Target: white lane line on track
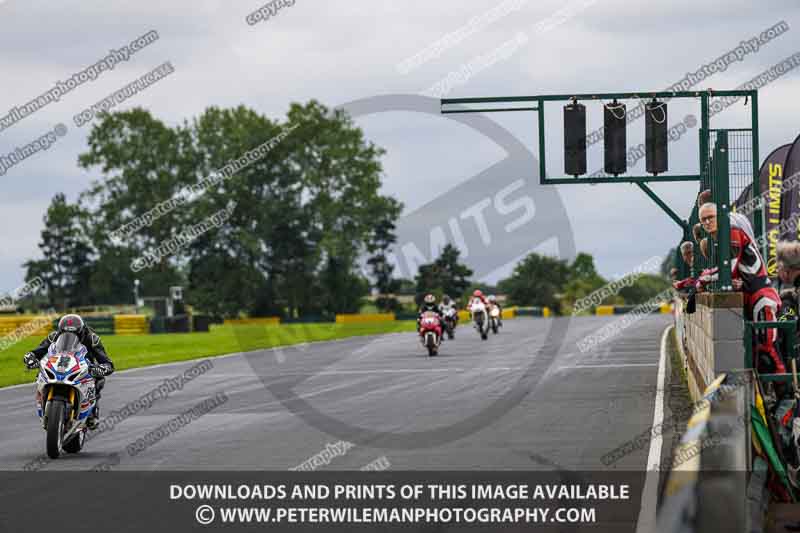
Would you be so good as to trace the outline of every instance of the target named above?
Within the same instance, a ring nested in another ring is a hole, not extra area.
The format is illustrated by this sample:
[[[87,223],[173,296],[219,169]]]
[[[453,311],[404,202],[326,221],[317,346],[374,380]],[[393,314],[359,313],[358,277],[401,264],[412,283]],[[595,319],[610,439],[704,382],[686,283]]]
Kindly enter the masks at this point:
[[[457,368],[427,368],[423,369],[384,369],[348,370],[344,369],[340,370],[322,371],[308,373],[313,376],[324,375],[350,374],[372,374],[395,373],[412,373],[451,372],[463,372],[465,369]]]
[[[565,366],[559,367],[559,370],[570,369],[568,370],[577,369],[588,368],[592,369],[603,368],[610,368],[633,367],[655,367],[660,365],[653,363],[617,363],[615,364],[599,364],[595,365],[589,364],[581,365]]]
[[[662,435],[660,431],[651,438],[645,474],[645,484],[642,492],[641,505],[637,523],[636,533],[649,533],[656,530],[656,512],[661,459]],[[668,336],[674,326],[667,326],[662,335],[660,349],[660,356],[655,403],[654,408],[653,427],[660,427],[663,421],[663,415],[665,380],[666,350]]]

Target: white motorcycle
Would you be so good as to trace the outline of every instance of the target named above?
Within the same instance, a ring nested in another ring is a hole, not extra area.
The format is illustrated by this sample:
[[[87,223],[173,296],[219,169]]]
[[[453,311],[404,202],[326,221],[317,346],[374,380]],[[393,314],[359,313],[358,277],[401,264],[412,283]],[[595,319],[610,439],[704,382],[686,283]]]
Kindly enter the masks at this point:
[[[475,327],[481,336],[482,340],[487,340],[489,328],[489,316],[485,304],[477,299],[470,305],[470,310]]]
[[[456,326],[458,319],[458,312],[455,307],[451,306],[446,308],[443,310],[444,320],[444,330],[446,331],[447,335],[450,340],[454,339],[454,334]]]
[[[78,453],[84,446],[87,430],[87,421],[96,404],[95,380],[90,373],[90,362],[86,359],[87,349],[74,333],[62,333],[56,342],[49,347],[47,356],[41,359],[39,372],[36,382],[36,407],[46,434],[46,454],[52,459],[58,458],[63,450],[68,453]]]
[[[496,335],[500,326],[501,313],[499,307],[496,305],[492,305],[490,312],[490,323],[491,329]]]

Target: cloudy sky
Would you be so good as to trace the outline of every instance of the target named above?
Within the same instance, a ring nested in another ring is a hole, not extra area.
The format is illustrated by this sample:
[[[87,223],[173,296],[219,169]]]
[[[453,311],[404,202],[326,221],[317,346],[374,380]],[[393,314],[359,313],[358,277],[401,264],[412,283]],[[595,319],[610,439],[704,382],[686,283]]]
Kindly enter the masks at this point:
[[[275,119],[283,118],[290,102],[317,99],[332,107],[383,95],[429,95],[436,86],[449,97],[551,94],[661,90],[784,20],[790,28],[695,87],[735,88],[800,50],[800,6],[796,1],[626,0],[472,0],[466,1],[294,0],[254,25],[245,18],[266,4],[256,1],[196,0],[192,1],[0,0],[0,72],[0,120],[15,106],[23,104],[143,34],[155,29],[159,39],[95,80],[83,83],[54,103],[0,131],[0,157],[65,124],[68,132],[51,147],[13,166],[1,177],[3,222],[0,228],[0,290],[14,289],[23,280],[22,262],[37,256],[43,213],[55,192],[65,192],[71,200],[102,174],[77,168],[77,157],[85,148],[89,126],[76,127],[73,115],[169,60],[176,71],[118,108],[142,106],[171,125],[198,115],[206,106],[249,106]],[[384,190],[403,201],[408,215],[422,206],[449,208],[463,185],[508,156],[503,147],[470,127],[470,120],[492,120],[534,152],[538,133],[532,113],[501,113],[464,120],[389,106],[355,119],[370,140],[386,148]],[[633,185],[563,186],[545,192],[537,184],[530,192],[538,213],[548,213],[543,203],[563,205],[566,216],[535,217],[538,231],[555,235],[572,232],[576,249],[594,254],[600,273],[613,278],[675,245],[679,228]],[[760,90],[761,157],[800,134],[797,110],[798,73],[792,71]],[[696,171],[696,134],[696,129],[671,145],[671,170]],[[561,173],[559,103],[548,110],[548,173]],[[653,186],[682,215],[686,215],[696,189],[695,183]],[[521,188],[504,200],[518,211],[484,212],[506,226],[525,214]],[[501,193],[493,184],[538,179],[535,167],[527,175],[486,176],[487,198]],[[747,108],[740,103],[721,114],[719,124],[746,127]],[[670,124],[699,109],[694,102],[670,106]],[[492,253],[507,259],[528,249],[502,250],[505,239],[494,237]],[[629,130],[629,146],[643,140],[642,120]],[[599,144],[590,157],[590,172],[599,164]],[[589,114],[590,129],[600,125],[600,114]],[[416,56],[426,59],[409,70],[407,60]],[[430,48],[447,35],[456,36],[439,48]],[[498,272],[508,271],[508,264],[497,264]],[[505,15],[492,10],[505,5]]]

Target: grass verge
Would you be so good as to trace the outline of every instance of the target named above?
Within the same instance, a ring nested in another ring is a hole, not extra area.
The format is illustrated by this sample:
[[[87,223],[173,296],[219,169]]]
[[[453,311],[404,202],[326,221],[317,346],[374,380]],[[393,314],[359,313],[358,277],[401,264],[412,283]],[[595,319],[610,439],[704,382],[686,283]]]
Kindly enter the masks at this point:
[[[311,324],[291,324],[272,326],[213,326],[210,333],[165,334],[126,336],[103,336],[103,342],[117,369],[120,370],[221,355],[318,341],[326,341],[357,336],[413,331],[416,324],[412,321],[354,324],[315,323]],[[30,337],[0,352],[0,387],[31,382],[35,379],[35,373],[26,371],[22,363],[22,356],[39,344],[40,338]]]

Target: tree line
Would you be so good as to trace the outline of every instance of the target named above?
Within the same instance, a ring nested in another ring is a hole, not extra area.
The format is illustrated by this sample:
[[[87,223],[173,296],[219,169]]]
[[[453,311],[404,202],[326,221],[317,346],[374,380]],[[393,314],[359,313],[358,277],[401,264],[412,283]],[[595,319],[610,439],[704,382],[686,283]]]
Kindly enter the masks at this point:
[[[174,284],[185,287],[186,301],[201,312],[220,317],[251,316],[323,316],[358,311],[373,288],[379,295],[374,304],[382,311],[400,311],[396,295],[413,289],[418,297],[427,292],[459,298],[475,287],[470,268],[460,263],[458,249],[448,245],[430,265],[422,265],[414,280],[395,279],[389,252],[396,242],[395,225],[403,207],[399,200],[380,194],[383,149],[368,141],[344,111],[330,109],[313,100],[305,104],[292,103],[284,120],[273,120],[243,106],[225,109],[212,106],[193,119],[171,127],[141,108],[102,115],[89,133],[87,150],[78,156],[78,166],[100,176],[71,203],[63,193],[56,194],[45,214],[39,249],[42,258],[25,262],[26,280],[42,279],[46,289],[37,304],[58,309],[132,303],[135,283],[139,282],[140,296],[163,297]],[[595,271],[592,257],[582,253],[571,263],[531,253],[497,289],[518,305],[546,305],[558,310],[606,283]],[[213,180],[215,184],[153,217],[153,208],[196,188],[253,148],[279,138],[229,178]],[[168,254],[148,262],[149,269],[131,269],[133,262],[159,248],[223,209],[229,216]],[[639,299],[656,287],[653,279],[619,296],[626,301]],[[358,266],[365,256],[369,276]],[[133,232],[118,231],[123,227],[137,228]]]

